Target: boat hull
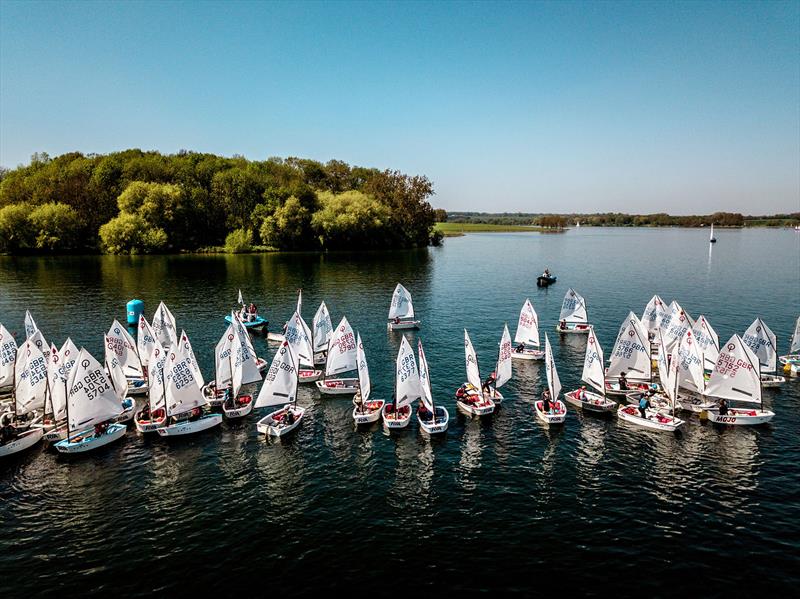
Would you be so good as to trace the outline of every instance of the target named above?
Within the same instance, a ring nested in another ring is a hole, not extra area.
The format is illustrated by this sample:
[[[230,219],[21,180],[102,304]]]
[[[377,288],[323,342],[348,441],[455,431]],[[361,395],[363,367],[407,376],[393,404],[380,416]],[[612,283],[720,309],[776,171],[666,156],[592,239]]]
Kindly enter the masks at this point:
[[[305,414],[306,409],[298,406],[287,405],[271,413],[259,420],[256,426],[258,433],[270,436],[281,437],[290,433],[299,426]],[[290,409],[295,418],[293,424],[283,424],[280,419],[285,413],[287,409]]]
[[[436,414],[435,418],[430,418],[424,419],[420,416],[419,409],[417,412],[417,419],[421,430],[429,435],[442,434],[446,432],[449,424],[449,413],[445,407],[441,406],[434,406]]]
[[[419,325],[421,321],[417,320],[410,320],[408,321],[402,321],[398,322],[388,321],[387,326],[388,330],[392,331],[401,330],[410,330],[419,329]]]
[[[381,412],[383,423],[385,427],[392,430],[406,428],[411,420],[411,406],[404,406],[395,412],[393,409],[393,404],[389,403],[385,403]]]
[[[588,412],[601,413],[611,413],[615,411],[617,407],[616,402],[610,400],[599,394],[591,392],[585,391],[585,399],[581,399],[578,389],[569,393],[564,394],[564,398],[567,403],[575,407]]]
[[[780,387],[784,383],[786,379],[782,376],[778,375],[766,374],[761,374],[760,376],[761,384],[762,388],[773,388]]]
[[[493,414],[495,410],[495,402],[491,399],[473,392],[468,394],[468,399],[471,401],[466,401],[456,398],[457,409],[466,415],[473,416],[487,416]]]
[[[566,406],[561,400],[557,400],[554,402],[550,402],[555,404],[555,410],[551,413],[546,412],[543,408],[543,404],[542,400],[537,400],[534,404],[534,410],[538,419],[545,424],[550,425],[560,425],[564,424],[566,416]]]
[[[277,333],[268,332],[267,336],[267,340],[271,342],[282,343],[285,341],[285,335]]]
[[[556,276],[547,277],[549,276],[538,276],[537,279],[537,287],[547,287],[553,284],[558,280]]]
[[[322,376],[322,370],[313,370],[305,369],[299,371],[298,376],[298,381],[300,384],[307,383],[312,383],[318,381]]]
[[[146,395],[148,392],[148,386],[146,382],[143,378],[127,378],[127,396]]]
[[[348,379],[335,379],[319,380],[315,383],[320,393],[328,395],[354,395],[360,388],[358,378],[350,378]]]
[[[243,325],[248,332],[259,332],[263,330],[269,324],[267,319],[257,316],[254,320],[242,321]],[[230,315],[225,316],[225,321],[229,324],[233,323]]]
[[[520,352],[516,351],[516,349],[512,350],[511,355],[512,359],[520,360],[533,361],[540,361],[544,360],[545,352],[540,350],[526,348]]]
[[[167,426],[163,426],[156,429],[158,433],[161,437],[170,437],[183,436],[198,433],[215,427],[221,424],[223,419],[221,414],[207,414],[196,420],[187,420],[175,423]]]
[[[114,423],[109,425],[105,433],[99,437],[95,437],[93,431],[88,431],[71,439],[65,439],[53,445],[60,453],[71,454],[84,453],[107,445],[123,437],[127,431],[127,427],[123,424],[118,423]]]
[[[37,444],[42,438],[44,433],[42,428],[41,427],[31,428],[19,434],[15,440],[0,446],[0,458],[16,454],[26,450]]]
[[[352,415],[354,421],[356,425],[362,425],[375,423],[381,418],[385,400],[372,400],[370,401],[364,402],[364,410],[361,412],[358,411],[358,407],[354,404]]]
[[[253,409],[253,399],[252,395],[246,394],[240,394],[236,399],[235,407],[227,407],[227,404],[223,404],[222,408],[223,410],[223,415],[228,419],[233,419],[242,418],[250,414]]]
[[[159,409],[154,412],[158,416],[154,419],[142,420],[142,413],[140,410],[134,418],[135,427],[139,433],[149,433],[156,432],[157,429],[165,425],[166,423],[165,411],[163,409]]]
[[[120,415],[115,418],[115,422],[120,423],[126,423],[133,419],[134,415],[136,411],[136,403],[134,399],[130,398],[125,398],[122,403],[123,407],[123,411]]]
[[[555,328],[558,333],[565,334],[588,334],[592,327],[587,323],[566,323],[566,325],[563,329],[560,324],[557,324]]]
[[[620,419],[626,422],[645,428],[661,432],[675,432],[684,424],[683,420],[670,416],[663,415],[653,410],[649,410],[648,418],[643,418],[640,413],[637,407],[630,405],[619,407],[617,414]]]
[[[740,426],[753,426],[765,424],[771,421],[775,416],[774,412],[767,410],[755,409],[751,410],[734,408],[728,410],[728,414],[722,415],[716,412],[708,411],[707,414],[709,421],[716,424]]]

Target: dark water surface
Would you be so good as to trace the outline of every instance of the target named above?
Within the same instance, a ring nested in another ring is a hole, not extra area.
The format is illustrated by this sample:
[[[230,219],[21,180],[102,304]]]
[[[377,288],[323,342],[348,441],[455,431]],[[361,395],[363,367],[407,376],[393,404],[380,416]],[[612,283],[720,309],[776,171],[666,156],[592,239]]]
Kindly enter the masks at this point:
[[[653,293],[678,301],[694,317],[705,313],[723,341],[761,316],[776,334],[783,354],[800,308],[800,236],[792,231],[720,230],[711,255],[704,230],[584,229],[561,234],[475,234],[447,240],[443,248],[406,252],[317,255],[20,258],[0,257],[0,321],[11,331],[21,331],[25,308],[30,309],[47,340],[61,344],[67,335],[100,357],[103,336],[113,318],[123,319],[127,299],[143,298],[148,319],[162,298],[190,337],[207,378],[213,375],[212,353],[239,288],[277,325],[290,316],[300,286],[308,323],[323,298],[336,324],[344,313],[364,339],[376,397],[389,397],[400,334],[386,332],[385,320],[392,290],[399,280],[412,292],[423,329],[408,336],[423,338],[436,396],[451,410],[451,426],[445,438],[426,440],[416,425],[391,437],[379,429],[354,431],[349,399],[321,399],[311,386],[303,386],[299,402],[311,409],[295,435],[277,442],[255,435],[255,417],[191,438],[168,441],[130,431],[124,441],[72,460],[39,448],[0,466],[0,595],[11,596],[61,595],[246,594],[285,596],[335,591],[357,594],[512,591],[534,594],[578,590],[588,594],[738,596],[795,591],[800,576],[800,380],[789,380],[781,389],[765,391],[765,403],[778,414],[771,425],[759,428],[713,428],[692,415],[681,437],[643,431],[610,419],[584,417],[571,409],[563,430],[542,428],[533,417],[532,401],[546,383],[543,365],[514,362],[514,377],[503,391],[509,399],[492,419],[469,420],[457,415],[451,393],[464,379],[463,326],[469,329],[485,375],[493,365],[504,321],[513,333],[524,298],[531,297],[545,331],[553,331],[564,293],[570,285],[586,297],[590,316],[608,356],[619,324],[631,308],[639,315]],[[583,361],[584,339],[551,337],[564,390],[577,386]],[[538,291],[534,279],[546,265],[559,276],[558,284]],[[269,359],[274,349],[258,338],[256,349]]]

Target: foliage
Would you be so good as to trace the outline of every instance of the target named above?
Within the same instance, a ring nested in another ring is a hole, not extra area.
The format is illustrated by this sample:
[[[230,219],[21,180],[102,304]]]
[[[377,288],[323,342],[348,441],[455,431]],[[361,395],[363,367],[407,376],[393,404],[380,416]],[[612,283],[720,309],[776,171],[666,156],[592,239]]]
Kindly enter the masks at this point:
[[[227,235],[225,242],[225,251],[228,253],[242,253],[252,251],[253,241],[253,234],[252,230],[240,228],[242,229],[237,229]]]
[[[308,243],[311,238],[311,221],[312,215],[310,210],[302,204],[298,198],[291,195],[284,204],[276,209],[273,214],[266,216],[263,220],[260,230],[261,239],[266,244],[273,247],[280,247],[286,249],[299,249]]]
[[[389,208],[377,200],[359,191],[350,191],[339,194],[324,192],[319,194],[321,209],[313,215],[312,226],[316,233],[321,246],[327,249],[347,249],[380,247],[386,237],[391,235],[391,220]]]
[[[34,243],[32,232],[29,224],[28,217],[30,210],[26,204],[14,204],[0,208],[0,251],[9,252],[17,252],[31,248]]]
[[[82,228],[81,218],[72,207],[62,203],[47,203],[39,206],[31,212],[28,218],[32,233],[35,237],[35,245],[37,249],[52,251],[68,251],[79,247]]]
[[[161,229],[149,226],[141,215],[124,212],[100,227],[99,235],[102,249],[108,253],[119,254],[153,253],[163,249],[167,243],[167,234]]]

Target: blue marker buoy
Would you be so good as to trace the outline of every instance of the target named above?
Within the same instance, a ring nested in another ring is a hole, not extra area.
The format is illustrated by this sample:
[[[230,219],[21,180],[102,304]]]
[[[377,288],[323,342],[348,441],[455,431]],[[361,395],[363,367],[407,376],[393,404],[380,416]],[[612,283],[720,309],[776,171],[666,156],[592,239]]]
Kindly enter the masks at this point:
[[[126,304],[127,316],[127,322],[129,326],[137,327],[139,318],[144,312],[144,301],[137,299],[132,299]]]

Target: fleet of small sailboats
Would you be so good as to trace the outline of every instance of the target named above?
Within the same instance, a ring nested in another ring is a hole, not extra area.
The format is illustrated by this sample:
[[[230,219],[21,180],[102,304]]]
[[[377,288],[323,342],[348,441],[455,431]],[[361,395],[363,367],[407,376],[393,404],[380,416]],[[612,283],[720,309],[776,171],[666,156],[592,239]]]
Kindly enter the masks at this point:
[[[419,430],[429,435],[445,433],[450,422],[448,409],[433,397],[429,365],[421,340],[417,339],[417,356],[407,336],[402,337],[395,362],[394,391],[391,400],[374,399],[362,336],[356,335],[345,316],[334,330],[326,304],[322,301],[309,328],[301,316],[302,292],[255,400],[255,389],[268,363],[257,356],[242,312],[233,311],[226,319],[228,326],[215,348],[214,378],[206,384],[187,333],[178,331],[174,316],[162,301],[150,322],[140,315],[135,338],[115,319],[104,337],[104,364],[67,338],[61,348],[48,344],[29,311],[24,315],[25,339],[18,348],[15,337],[0,323],[0,415],[2,419],[0,457],[20,453],[45,438],[59,453],[84,453],[122,438],[131,419],[139,432],[171,437],[198,433],[220,425],[223,419],[244,419],[254,409],[277,407],[257,420],[258,433],[280,438],[299,427],[308,410],[297,403],[299,383],[314,382],[321,395],[354,395],[352,417],[357,426],[381,421],[387,430],[408,428],[415,407]],[[777,356],[777,337],[760,317],[740,336],[736,333],[723,346],[704,314],[693,320],[676,300],[667,305],[657,294],[649,301],[640,319],[631,311],[621,325],[606,367],[603,351],[587,316],[585,299],[571,288],[564,299],[557,329],[561,333],[587,333],[581,381],[587,384],[560,397],[562,388],[549,338],[545,333],[545,351],[539,349],[539,318],[528,298],[522,306],[513,345],[507,324],[503,329],[494,372],[482,382],[475,349],[466,328],[464,334],[466,381],[456,392],[456,408],[467,416],[488,416],[505,400],[500,390],[513,376],[512,360],[544,360],[548,389],[532,404],[535,417],[546,425],[564,424],[567,414],[565,402],[587,413],[616,414],[622,422],[660,432],[675,432],[687,423],[677,415],[680,410],[697,413],[712,423],[740,426],[766,424],[776,415],[763,405],[762,388],[784,384],[785,378],[777,373],[779,363],[791,375],[800,364],[800,317],[796,323],[789,354]],[[387,325],[390,330],[418,328],[409,291],[399,283],[394,291]],[[356,376],[338,378],[352,371]]]

